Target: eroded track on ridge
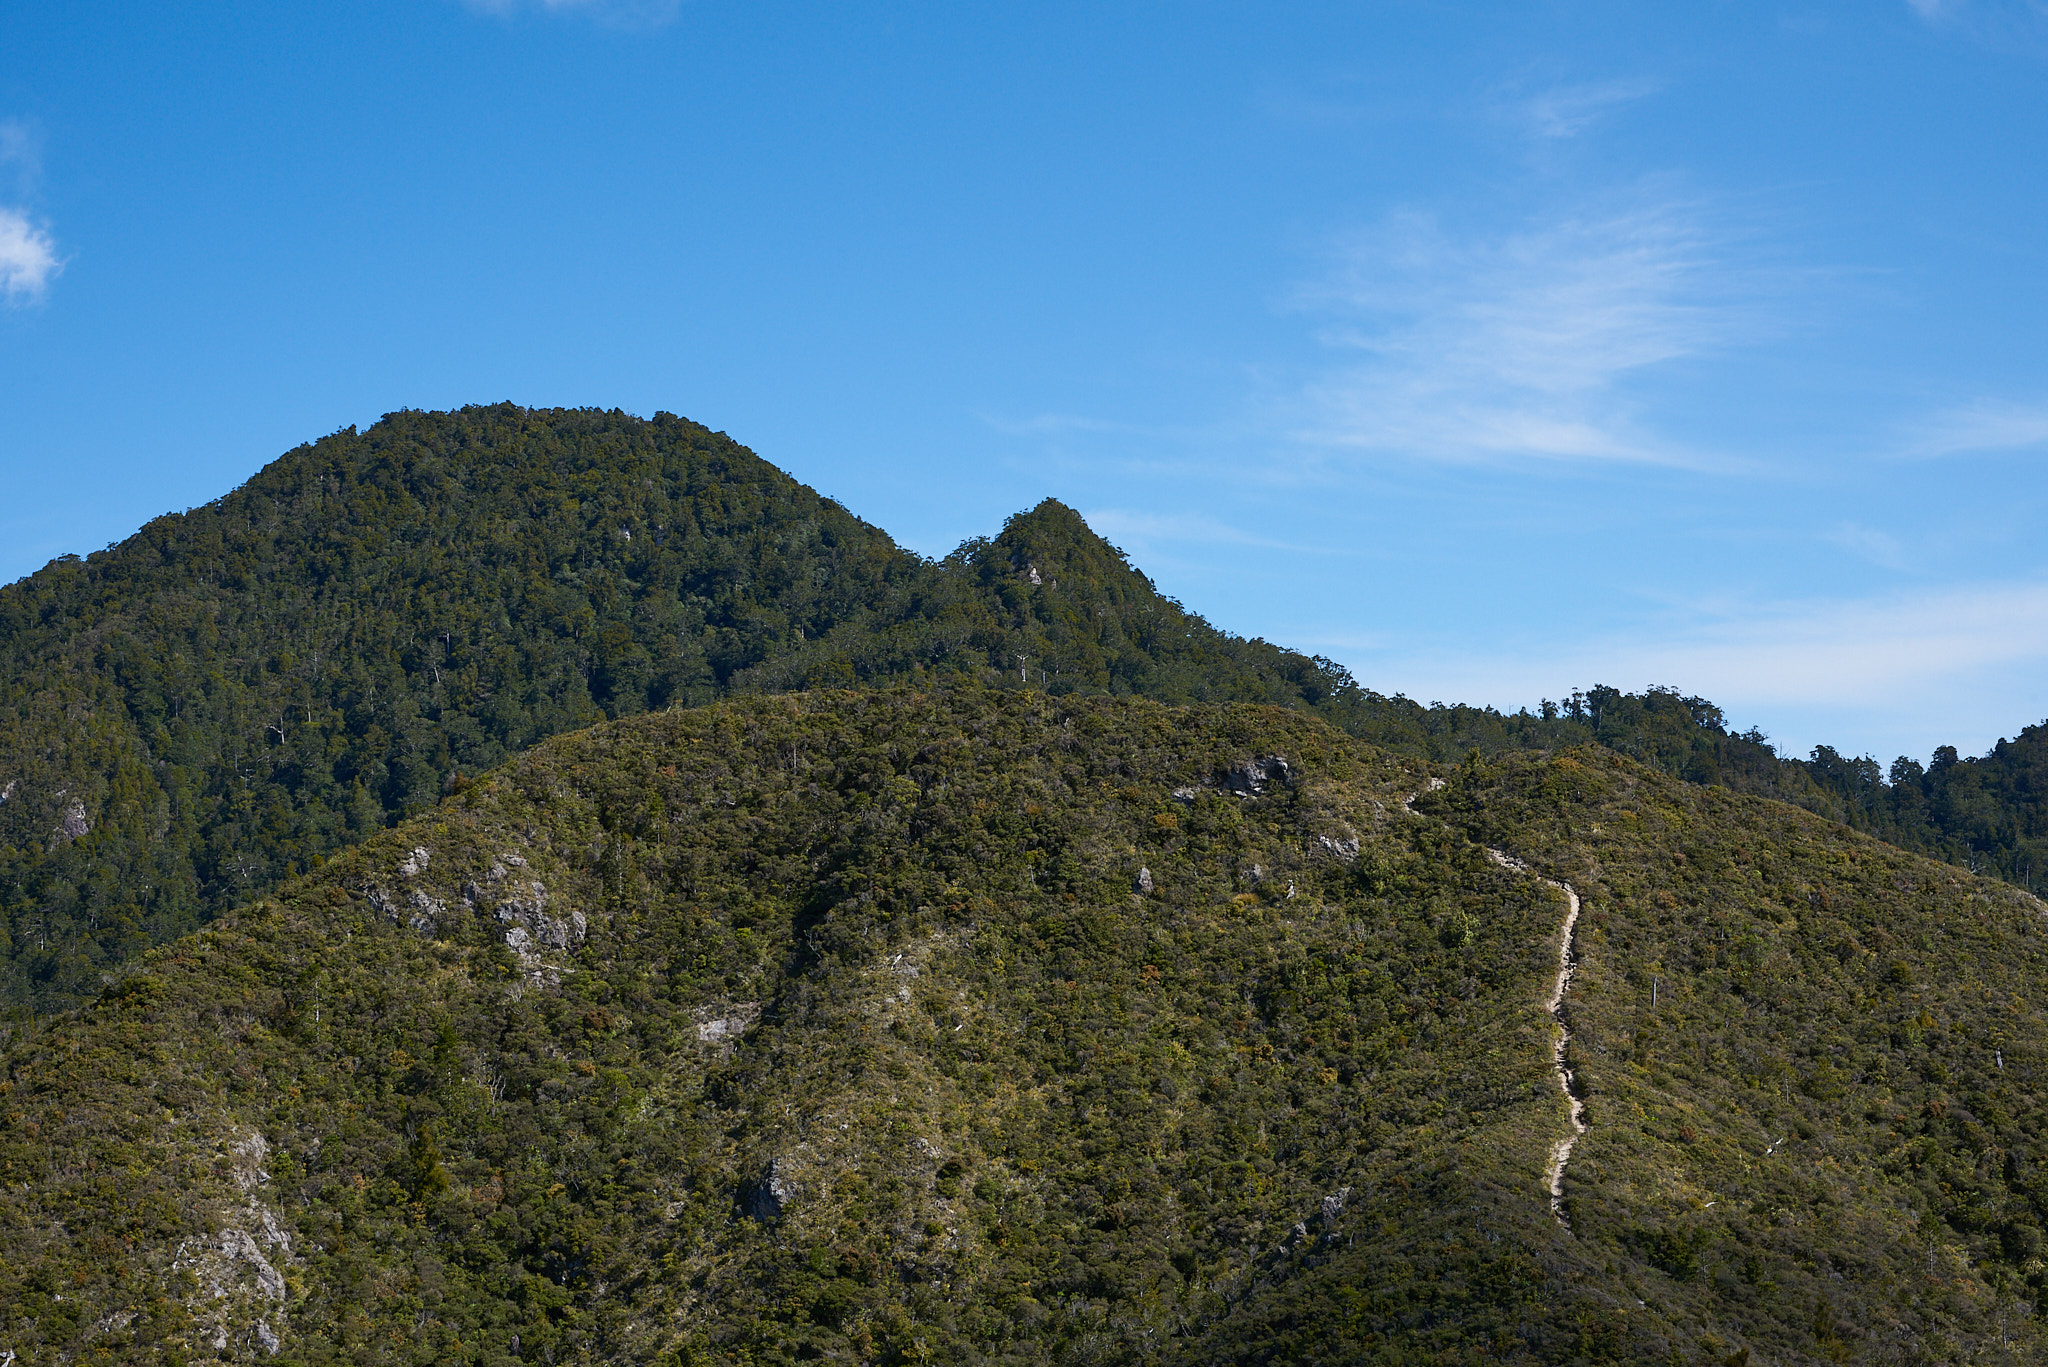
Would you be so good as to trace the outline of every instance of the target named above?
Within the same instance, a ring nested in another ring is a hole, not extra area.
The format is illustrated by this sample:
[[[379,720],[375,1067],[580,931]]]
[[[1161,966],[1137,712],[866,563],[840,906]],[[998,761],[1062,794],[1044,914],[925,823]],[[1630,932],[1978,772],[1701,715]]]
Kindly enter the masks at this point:
[[[1546,1175],[1551,1210],[1555,1218],[1569,1231],[1571,1223],[1563,1208],[1563,1187],[1566,1167],[1578,1138],[1587,1132],[1583,1101],[1575,1094],[1572,1070],[1565,1064],[1571,1033],[1563,1005],[1576,969],[1576,927],[1582,901],[1571,884],[1539,875],[1523,861],[1498,849],[1486,847],[1487,856],[1499,866],[1532,878],[1561,892],[1566,900],[1566,914],[1560,928],[1558,969],[1547,1009],[1558,1030],[1551,1049],[1553,1074],[1568,1105],[1572,1131],[1552,1144]],[[1411,815],[1420,815],[1412,805],[1416,797],[1445,786],[1441,778],[1432,778],[1424,789],[1401,800],[1403,808]]]
[[[1551,1209],[1555,1218],[1569,1230],[1571,1224],[1562,1207],[1565,1169],[1577,1139],[1587,1131],[1583,1101],[1575,1094],[1572,1070],[1565,1063],[1571,1033],[1563,1004],[1576,969],[1576,925],[1581,907],[1580,897],[1568,883],[1537,875],[1522,861],[1489,846],[1486,853],[1496,864],[1531,877],[1563,893],[1568,908],[1559,932],[1559,966],[1547,1009],[1559,1029],[1552,1045],[1553,1074],[1568,1104],[1572,1132],[1553,1143],[1547,1173]]]

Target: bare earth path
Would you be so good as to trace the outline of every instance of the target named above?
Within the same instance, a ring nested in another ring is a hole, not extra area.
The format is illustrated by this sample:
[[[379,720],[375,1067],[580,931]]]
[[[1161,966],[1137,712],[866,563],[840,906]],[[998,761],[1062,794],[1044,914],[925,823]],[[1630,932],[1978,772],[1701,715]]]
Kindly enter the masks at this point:
[[[1486,852],[1498,865],[1529,875],[1565,894],[1567,911],[1560,930],[1558,971],[1547,1009],[1559,1027],[1552,1046],[1553,1072],[1569,1106],[1572,1133],[1554,1142],[1548,1167],[1550,1202],[1554,1216],[1569,1229],[1562,1205],[1565,1167],[1578,1137],[1586,1132],[1583,1102],[1574,1094],[1572,1074],[1564,1060],[1571,1033],[1562,1006],[1576,968],[1575,928],[1580,912],[1580,898],[1569,884],[1535,875],[1524,862],[1491,847]]]
[[[1574,1094],[1572,1071],[1564,1064],[1571,1033],[1562,1007],[1575,970],[1576,958],[1575,930],[1581,907],[1580,898],[1570,884],[1536,875],[1524,861],[1488,846],[1486,853],[1497,865],[1531,877],[1562,892],[1568,908],[1560,930],[1558,971],[1547,1009],[1559,1029],[1552,1046],[1553,1073],[1568,1104],[1572,1132],[1556,1141],[1552,1146],[1547,1173],[1551,1209],[1556,1219],[1569,1231],[1570,1223],[1562,1208],[1565,1169],[1578,1137],[1587,1132],[1583,1102]],[[1412,805],[1417,793],[1403,799],[1402,805],[1410,814],[1419,815]],[[1442,778],[1431,778],[1425,791],[1433,791],[1445,785]]]

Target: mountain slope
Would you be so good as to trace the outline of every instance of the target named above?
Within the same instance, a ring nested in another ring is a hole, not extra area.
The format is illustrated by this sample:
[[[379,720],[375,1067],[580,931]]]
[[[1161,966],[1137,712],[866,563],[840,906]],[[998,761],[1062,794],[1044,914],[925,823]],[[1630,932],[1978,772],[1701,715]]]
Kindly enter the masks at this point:
[[[101,1350],[134,1362],[218,1353],[293,1361],[1438,1361],[2029,1360],[2042,1346],[2031,1311],[2040,1277],[2043,910],[2021,893],[1885,847],[1792,807],[1678,782],[1599,749],[1466,765],[1428,796],[1422,767],[1292,710],[1190,707],[973,688],[743,699],[626,720],[548,741],[421,816],[163,950],[81,1012],[40,1023],[8,1048],[0,1091],[0,1334],[29,1360]],[[1567,1016],[1589,1123],[1564,1177],[1566,1228],[1550,1215],[1544,1163],[1570,1124],[1549,1063],[1563,898],[1492,846],[1584,896]]]
[[[159,519],[120,545],[0,589],[0,1015],[82,1001],[132,956],[306,870],[542,738],[598,720],[735,693],[965,679],[1062,695],[1140,695],[1168,702],[1264,702],[1316,712],[1350,734],[1433,761],[1597,741],[1674,775],[1785,799],[1965,862],[2038,823],[2027,789],[1921,804],[1966,833],[1926,832],[1827,765],[1780,760],[1758,734],[1731,735],[1713,704],[1663,689],[1632,696],[1600,686],[1534,714],[1416,702],[1363,689],[1335,663],[1222,632],[1167,597],[1067,507],[1050,500],[929,563],[721,435],[675,417],[503,406],[395,415],[292,451],[216,504]],[[2008,851],[1988,866],[2024,883],[2033,855]]]
[[[821,629],[865,610],[920,563],[868,527],[723,437],[679,420],[596,413],[534,413],[508,406],[446,415],[396,414],[362,435],[349,430],[288,454],[218,504],[159,519],[119,546],[82,561],[64,561],[0,592],[0,790],[0,877],[14,990],[57,1001],[98,983],[97,970],[305,867],[403,812],[433,805],[453,771],[487,767],[543,736],[672,700],[705,700],[794,628]]]
[[[2040,723],[1998,743],[1982,757],[1962,758],[1953,747],[1939,747],[1928,766],[1902,756],[1883,772],[1872,759],[1851,760],[1824,746],[1815,749],[1807,766],[1852,823],[1895,844],[1994,875],[2036,892],[2048,883],[2048,723]]]
[[[0,1001],[61,1004],[97,990],[104,971],[439,798],[458,773],[485,770],[539,739],[601,719],[748,690],[963,675],[999,681],[1026,655],[1059,691],[1147,691],[1178,700],[1244,698],[1295,703],[1326,681],[1315,661],[1226,636],[1170,604],[1070,512],[1050,503],[941,565],[929,564],[723,436],[676,417],[498,407],[442,414],[402,413],[292,451],[219,503],[157,520],[120,545],[82,560],[63,560],[0,593]],[[1033,555],[1064,581],[1039,591],[1027,581]]]

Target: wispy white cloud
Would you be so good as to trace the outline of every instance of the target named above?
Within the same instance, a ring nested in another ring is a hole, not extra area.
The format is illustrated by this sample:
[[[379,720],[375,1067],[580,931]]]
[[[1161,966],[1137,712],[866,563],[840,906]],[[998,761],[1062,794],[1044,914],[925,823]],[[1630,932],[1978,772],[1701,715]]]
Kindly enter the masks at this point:
[[[1889,569],[1904,569],[1907,563],[1904,547],[1897,538],[1887,533],[1852,522],[1844,522],[1824,533],[1822,539],[1870,563]]]
[[[0,298],[13,305],[34,302],[45,296],[49,282],[62,268],[53,237],[18,210],[0,207]]]
[[[1530,129],[1536,136],[1547,139],[1575,138],[1616,109],[1657,92],[1662,87],[1657,82],[1639,79],[1558,87],[1544,92],[1524,102],[1522,110]]]
[[[1960,35],[1990,47],[2038,58],[2048,51],[2048,5],[2039,0],[1905,0],[1916,16],[1931,28]]]
[[[1942,412],[1920,425],[1909,437],[1905,450],[1910,456],[1933,457],[1982,452],[2009,451],[2048,446],[2048,403],[2020,403],[1998,400],[1982,400]]]
[[[1203,513],[1160,513],[1111,508],[1096,508],[1083,514],[1089,526],[1136,557],[1153,548],[1170,547],[1183,552],[1208,547],[1233,546],[1310,555],[1353,555],[1354,551],[1299,543],[1250,532]]]
[[[58,248],[47,227],[33,220],[25,209],[0,203],[0,301],[16,306],[41,300],[50,282],[62,269]],[[0,182],[12,197],[26,197],[34,191],[41,170],[41,138],[35,126],[21,120],[0,120]]]
[[[1633,690],[1672,680],[1723,705],[1736,717],[1807,710],[1819,717],[1888,713],[1956,728],[1950,740],[1967,741],[1972,728],[1986,732],[1979,744],[2016,724],[2012,702],[1978,718],[1970,698],[2006,688],[1999,680],[2014,675],[2038,681],[2048,669],[2048,581],[2007,581],[1872,598],[1701,605],[1684,621],[1622,637],[1559,641],[1519,638],[1477,648],[1391,651],[1356,665],[1359,675],[1383,690],[1514,707],[1597,681]],[[2048,710],[2036,683],[2016,705],[2022,714]],[[1816,738],[1851,746],[1855,737],[1837,733]]]
[[[1629,383],[1657,369],[1736,346],[1767,327],[1761,310],[1742,296],[1757,292],[1727,258],[1731,242],[1712,231],[1699,205],[1645,196],[1618,209],[1560,217],[1498,240],[1457,241],[1421,215],[1403,216],[1346,244],[1340,269],[1304,301],[1335,316],[1321,340],[1363,358],[1340,366],[1308,387],[1309,416],[1300,435],[1317,444],[1434,459],[1620,461],[1695,467],[1727,463],[1659,433],[1641,419],[1629,396]]]
[[[1644,663],[1653,673],[1696,680],[1703,689],[1759,701],[1867,704],[1935,689],[1950,680],[1991,666],[2048,659],[2048,583],[2007,583],[1959,587],[1923,594],[1860,600],[1790,603],[1710,625],[1692,642],[1676,642],[1644,652]]]

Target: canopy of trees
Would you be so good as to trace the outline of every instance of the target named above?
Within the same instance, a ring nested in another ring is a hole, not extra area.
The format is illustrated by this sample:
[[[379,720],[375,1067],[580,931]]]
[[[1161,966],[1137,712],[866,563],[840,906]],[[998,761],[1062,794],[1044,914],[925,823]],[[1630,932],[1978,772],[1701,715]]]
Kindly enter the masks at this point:
[[[118,965],[386,827],[543,738],[602,720],[744,692],[955,681],[1068,695],[1136,695],[1173,703],[1256,701],[1315,712],[1350,734],[1433,761],[1598,741],[1673,775],[1778,797],[2009,876],[2030,876],[2042,824],[2041,788],[2025,777],[1958,787],[1969,767],[1925,775],[1921,800],[1778,758],[1758,734],[1730,735],[1714,705],[1667,689],[1634,696],[1603,687],[1521,714],[1389,697],[1361,687],[1335,663],[1221,632],[1167,597],[1069,509],[1050,499],[940,561],[926,561],[720,434],[676,417],[499,406],[448,413],[402,412],[291,451],[215,504],[158,519],[121,544],[0,588],[0,1010],[47,1009],[89,997]]]
[[[41,1020],[0,1051],[0,1338],[25,1359],[338,1363],[1150,1363],[2040,1361],[2048,949],[2033,899],[1783,805],[1679,781],[1595,747],[1463,764],[1425,797],[1426,766],[1277,707],[1189,707],[968,687],[747,698],[623,720],[545,742],[426,812],[147,958],[80,1011]],[[1549,1068],[1561,895],[1486,854],[1499,847],[1581,892],[1570,1058],[1590,1122],[1564,1180],[1568,1230],[1551,1217],[1544,1161],[1568,1120]]]

